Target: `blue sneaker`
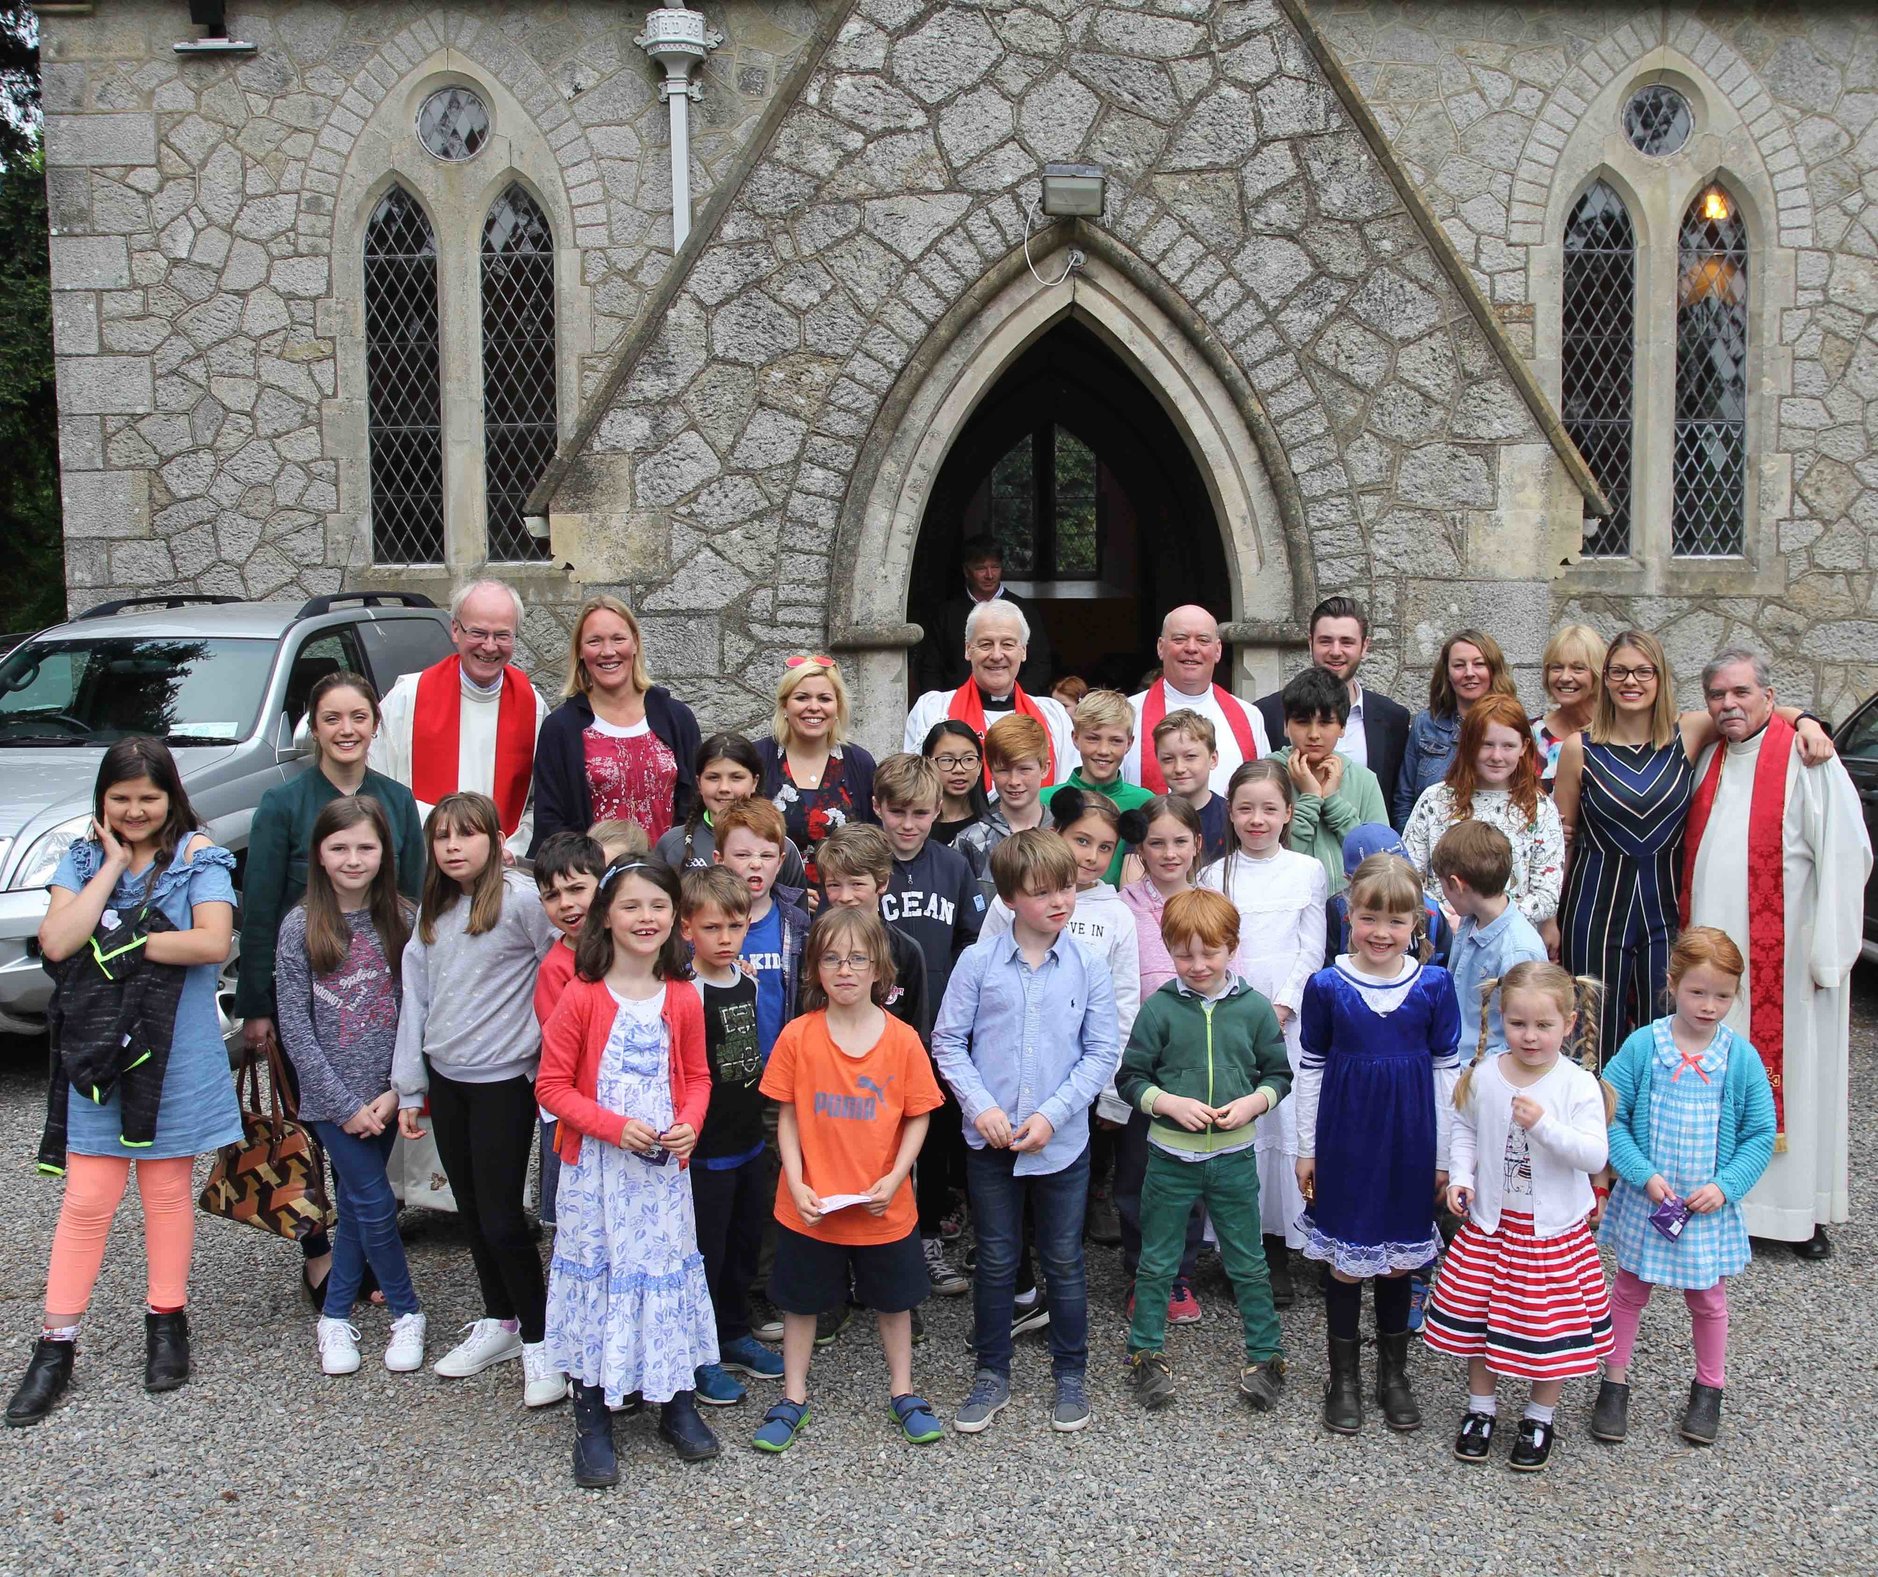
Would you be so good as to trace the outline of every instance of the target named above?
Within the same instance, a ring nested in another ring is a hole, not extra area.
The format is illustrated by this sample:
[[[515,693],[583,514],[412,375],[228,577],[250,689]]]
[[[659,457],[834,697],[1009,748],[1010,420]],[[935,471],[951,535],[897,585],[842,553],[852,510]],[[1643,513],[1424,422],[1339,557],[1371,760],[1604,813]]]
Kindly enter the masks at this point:
[[[720,1369],[760,1379],[776,1379],[782,1376],[784,1369],[782,1358],[749,1335],[720,1344]]]
[[[1423,1328],[1425,1317],[1425,1308],[1430,1292],[1431,1279],[1424,1271],[1411,1274],[1410,1303],[1408,1318],[1408,1329],[1412,1332],[1420,1332]]]
[[[698,1403],[711,1406],[729,1406],[741,1403],[746,1397],[745,1387],[720,1364],[708,1364],[695,1369],[695,1396]]]
[[[797,1403],[785,1399],[771,1406],[753,1438],[753,1444],[758,1450],[774,1454],[784,1452],[792,1445],[797,1434],[808,1425],[809,1409],[807,1403]]]

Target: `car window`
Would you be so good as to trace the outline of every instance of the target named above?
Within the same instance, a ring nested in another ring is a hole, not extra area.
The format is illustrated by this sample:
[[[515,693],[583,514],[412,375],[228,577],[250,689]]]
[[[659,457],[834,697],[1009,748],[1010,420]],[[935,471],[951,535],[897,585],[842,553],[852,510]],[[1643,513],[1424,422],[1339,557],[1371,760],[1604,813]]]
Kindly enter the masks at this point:
[[[271,665],[272,643],[253,639],[228,638],[99,636],[29,641],[0,661],[0,747],[22,744],[100,747],[135,733],[157,735],[173,745],[233,744],[250,734]]]
[[[285,707],[291,724],[297,725],[306,713],[313,688],[323,678],[339,672],[363,673],[364,666],[355,626],[343,625],[320,631],[307,639],[295,656],[288,680]]]
[[[428,668],[451,654],[454,649],[446,625],[440,620],[429,616],[373,619],[361,625],[362,640],[371,665],[371,674],[382,696],[388,692],[399,677]]]
[[[1868,703],[1848,724],[1838,743],[1840,754],[1848,759],[1878,760],[1878,704]]]

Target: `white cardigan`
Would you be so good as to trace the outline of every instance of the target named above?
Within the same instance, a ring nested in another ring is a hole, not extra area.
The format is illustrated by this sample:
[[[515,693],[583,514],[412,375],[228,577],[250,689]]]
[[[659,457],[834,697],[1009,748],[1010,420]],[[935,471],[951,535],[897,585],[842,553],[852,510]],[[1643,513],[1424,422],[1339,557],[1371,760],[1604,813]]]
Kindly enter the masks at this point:
[[[1607,1164],[1608,1136],[1602,1092],[1595,1077],[1563,1056],[1538,1083],[1521,1090],[1510,1085],[1499,1071],[1499,1057],[1491,1054],[1474,1067],[1466,1102],[1455,1114],[1451,1135],[1450,1185],[1471,1190],[1469,1217],[1478,1230],[1496,1232],[1502,1212],[1505,1143],[1513,1123],[1510,1107],[1516,1095],[1525,1094],[1544,1108],[1544,1116],[1526,1132],[1530,1159],[1534,1237],[1558,1237],[1583,1219],[1595,1204],[1589,1176]]]

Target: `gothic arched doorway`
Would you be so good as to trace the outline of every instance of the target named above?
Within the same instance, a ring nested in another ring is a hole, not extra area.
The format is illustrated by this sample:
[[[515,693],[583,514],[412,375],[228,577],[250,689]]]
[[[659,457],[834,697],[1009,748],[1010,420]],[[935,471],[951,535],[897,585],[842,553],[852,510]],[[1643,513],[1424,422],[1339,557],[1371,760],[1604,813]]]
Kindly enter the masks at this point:
[[[931,631],[944,602],[965,596],[960,547],[970,536],[992,534],[1004,547],[1006,584],[1032,604],[1049,631],[1055,678],[1074,673],[1092,684],[1132,692],[1151,665],[1161,618],[1168,609],[1190,601],[1207,607],[1223,621],[1232,616],[1232,585],[1219,521],[1207,485],[1179,429],[1149,389],[1099,335],[1074,318],[1064,318],[1030,345],[988,390],[946,455],[926,503],[910,580],[908,616]],[[910,690],[961,682],[966,672],[961,652],[939,650],[929,641],[912,663]]]

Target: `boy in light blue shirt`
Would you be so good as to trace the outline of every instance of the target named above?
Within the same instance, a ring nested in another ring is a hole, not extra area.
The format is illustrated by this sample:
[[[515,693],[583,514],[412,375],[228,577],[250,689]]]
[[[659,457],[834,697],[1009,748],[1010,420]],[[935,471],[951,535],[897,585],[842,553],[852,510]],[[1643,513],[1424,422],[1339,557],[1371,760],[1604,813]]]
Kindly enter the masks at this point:
[[[1517,962],[1546,960],[1548,954],[1541,936],[1505,895],[1512,868],[1511,843],[1499,829],[1471,818],[1453,824],[1436,844],[1430,859],[1431,871],[1439,881],[1445,903],[1461,918],[1450,947],[1448,965],[1459,1000],[1462,1023],[1461,1056],[1466,1061],[1482,1046],[1481,987],[1486,981],[1499,978]],[[1485,1049],[1491,1053],[1506,1050],[1497,997],[1487,1019]]]
[[[1068,843],[1056,832],[1034,829],[1013,833],[991,853],[990,872],[1014,919],[1010,933],[977,941],[959,955],[932,1036],[933,1057],[964,1113],[968,1188],[979,1241],[974,1294],[976,1376],[953,1421],[960,1433],[980,1433],[1009,1401],[1014,1293],[1028,1203],[1047,1296],[1055,1394],[1051,1427],[1062,1432],[1081,1430],[1091,1419],[1086,1397],[1087,1297],[1082,1241],[1089,1172],[1089,1108],[1113,1077],[1120,1059],[1117,1012],[1106,962],[1063,931],[1075,907],[1076,863]]]

